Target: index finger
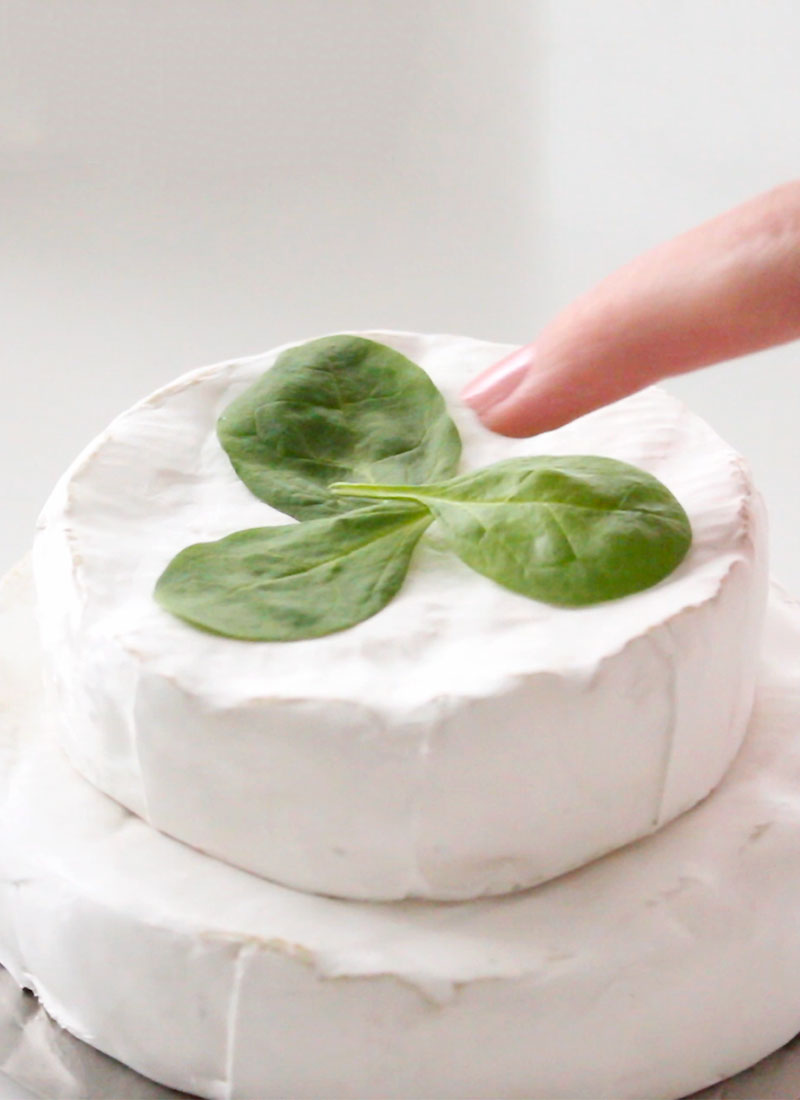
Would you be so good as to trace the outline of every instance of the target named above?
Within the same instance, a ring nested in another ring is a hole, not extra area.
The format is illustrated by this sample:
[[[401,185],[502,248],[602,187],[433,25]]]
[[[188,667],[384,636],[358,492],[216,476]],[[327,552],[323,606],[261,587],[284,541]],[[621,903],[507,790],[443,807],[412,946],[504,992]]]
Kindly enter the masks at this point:
[[[760,196],[649,251],[611,275],[564,310],[543,329],[537,341],[495,365],[464,389],[463,400],[474,408],[487,427],[509,436],[524,436],[555,428],[579,415],[631,393],[658,380],[800,337],[800,181],[794,181]]]

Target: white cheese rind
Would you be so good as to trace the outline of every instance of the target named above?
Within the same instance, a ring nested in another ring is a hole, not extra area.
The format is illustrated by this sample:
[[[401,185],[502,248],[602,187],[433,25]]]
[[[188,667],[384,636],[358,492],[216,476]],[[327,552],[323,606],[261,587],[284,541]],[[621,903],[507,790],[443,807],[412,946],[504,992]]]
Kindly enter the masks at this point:
[[[382,613],[350,630],[321,639],[279,644],[237,642],[199,632],[167,614],[151,599],[155,581],[173,555],[185,546],[248,527],[287,522],[239,482],[214,435],[218,413],[273,362],[277,353],[197,371],[152,396],[115,421],[64,476],[44,511],[35,547],[35,570],[48,671],[64,721],[63,743],[73,762],[92,782],[157,827],[207,852],[286,885],[333,895],[377,899],[413,896],[456,899],[507,892],[553,877],[651,831],[701,799],[717,783],[738,749],[750,709],[766,580],[762,509],[742,462],[705,424],[668,395],[653,389],[534,440],[508,440],[487,432],[458,401],[460,385],[508,349],[463,338],[377,333],[428,371],[448,400],[464,440],[465,470],[512,456],[539,453],[598,453],[632,462],[659,476],[680,499],[692,521],[695,542],[686,560],[665,583],[631,598],[580,610],[557,609],[516,596],[466,568],[430,533],[422,542],[401,593]]]
[[[215,1099],[336,1096],[339,1100],[416,1097],[563,1100],[672,1100],[733,1074],[785,1043],[800,1027],[797,981],[800,960],[800,607],[774,594],[765,640],[764,659],[749,735],[729,774],[707,800],[654,835],[571,874],[519,895],[454,904],[346,902],[292,891],[223,864],[160,834],[82,781],[58,752],[52,718],[44,707],[28,576],[17,570],[0,590],[0,960],[69,1031],[167,1085]]]

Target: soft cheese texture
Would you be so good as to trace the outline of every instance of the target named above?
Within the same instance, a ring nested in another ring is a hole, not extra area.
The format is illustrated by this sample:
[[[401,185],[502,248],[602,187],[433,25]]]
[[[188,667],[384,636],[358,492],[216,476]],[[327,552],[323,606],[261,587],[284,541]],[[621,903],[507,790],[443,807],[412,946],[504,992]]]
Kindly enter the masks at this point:
[[[234,473],[215,436],[220,412],[274,361],[278,353],[201,370],[176,381],[116,420],[65,475],[45,509],[35,547],[35,569],[45,653],[63,724],[63,743],[72,761],[93,783],[167,833],[228,861],[293,887],[341,896],[387,900],[409,896],[455,899],[505,892],[548,879],[649,832],[702,799],[719,780],[739,748],[751,704],[765,589],[764,521],[742,460],[706,425],[665,393],[652,389],[534,440],[508,440],[487,432],[458,400],[460,386],[508,349],[464,338],[375,333],[426,369],[446,397],[464,440],[463,470],[521,454],[597,453],[640,465],[666,483],[689,513],[695,540],[686,561],[665,582],[636,596],[584,609],[556,609],[513,594],[470,570],[440,546],[434,526],[418,550],[404,588],[383,612],[352,629],[323,639],[279,644],[238,642],[197,631],[159,608],[151,596],[156,579],[175,553],[192,543],[288,519],[251,495]]]
[[[0,960],[68,1029],[150,1077],[204,1097],[225,1098],[525,1098],[529,1100],[672,1100],[738,1071],[789,1040],[800,1027],[800,934],[800,609],[776,595],[769,618],[762,671],[749,736],[731,771],[709,799],[656,834],[573,873],[520,895],[453,904],[345,902],[292,891],[237,870],[163,836],[82,781],[62,758],[39,688],[40,672],[28,577],[20,570],[5,581],[0,600]]]

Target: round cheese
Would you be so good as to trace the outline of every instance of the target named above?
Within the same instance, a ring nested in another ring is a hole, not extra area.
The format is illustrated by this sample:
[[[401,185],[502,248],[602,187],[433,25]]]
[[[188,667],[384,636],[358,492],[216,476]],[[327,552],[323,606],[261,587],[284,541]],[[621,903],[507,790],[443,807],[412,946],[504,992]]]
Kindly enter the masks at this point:
[[[0,599],[0,960],[65,1028],[161,1083],[216,1100],[254,1097],[463,1098],[527,1097],[531,1100],[674,1099],[736,1072],[787,1042],[800,1026],[796,976],[800,968],[800,609],[776,595],[768,621],[762,673],[749,735],[726,779],[707,800],[654,835],[566,876],[518,895],[456,903],[343,901],[294,891],[243,872],[165,837],[81,780],[57,748],[52,717],[42,705],[39,662],[28,578],[22,570],[6,579]]]
[[[666,483],[684,506],[693,525],[693,546],[681,566],[657,587],[624,599],[577,610],[551,607],[505,590],[458,561],[431,529],[417,549],[404,587],[384,611],[351,629],[320,639],[287,643],[245,643],[204,633],[169,615],[152,598],[155,581],[178,550],[246,528],[291,522],[252,495],[237,477],[216,438],[215,422],[224,408],[274,362],[278,352],[189,374],[118,418],[67,472],[45,509],[35,547],[35,572],[48,678],[55,689],[65,750],[90,781],[164,832],[240,867],[299,889],[362,899],[460,899],[512,891],[549,879],[656,829],[709,794],[738,751],[751,705],[765,589],[764,521],[743,461],[706,425],[664,392],[649,390],[534,440],[512,440],[491,434],[457,400],[461,385],[509,349],[464,338],[371,334],[421,364],[444,394],[464,440],[463,470],[529,454],[600,454],[641,466]]]

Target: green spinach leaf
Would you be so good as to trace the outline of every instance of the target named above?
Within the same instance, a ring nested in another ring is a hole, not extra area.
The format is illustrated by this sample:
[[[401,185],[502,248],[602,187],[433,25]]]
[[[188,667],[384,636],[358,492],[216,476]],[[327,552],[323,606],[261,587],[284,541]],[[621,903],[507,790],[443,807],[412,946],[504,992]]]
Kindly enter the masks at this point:
[[[425,372],[397,351],[367,339],[346,334],[317,339],[284,352],[267,372],[224,411],[218,422],[218,436],[239,477],[255,495],[286,514],[303,519],[335,514],[360,506],[332,495],[328,486],[335,481],[422,483],[446,478],[455,473],[462,445],[456,428],[447,413],[444,400]]]
[[[686,554],[692,538],[688,517],[678,501],[662,483],[642,470],[615,460],[596,456],[536,457],[508,460],[435,486],[333,484],[333,493],[352,498],[410,500],[427,506],[439,522],[451,547],[466,564],[505,587],[529,597],[556,605],[581,606],[618,598],[652,586],[672,572]]]
[[[219,417],[218,436],[240,478],[258,497],[304,523],[240,531],[216,542],[188,546],[172,560],[157,583],[155,596],[165,609],[204,630],[243,640],[284,641],[322,636],[354,625],[383,608],[401,587],[415,546],[428,526],[437,519],[452,550],[469,566],[512,591],[550,604],[579,607],[617,598],[651,587],[672,572],[687,553],[691,540],[690,522],[679,502],[659,480],[629,464],[597,456],[540,456],[508,460],[466,475],[453,476],[460,456],[461,442],[438,391],[425,373],[396,351],[361,337],[341,335],[314,341],[288,351]]]
[[[414,547],[433,517],[420,506],[388,503],[338,516],[289,525],[244,530],[213,542],[192,545],[176,555],[158,580],[155,597],[167,611],[207,631],[243,640],[286,641],[317,637],[345,629],[377,613],[394,597],[404,579]]]

